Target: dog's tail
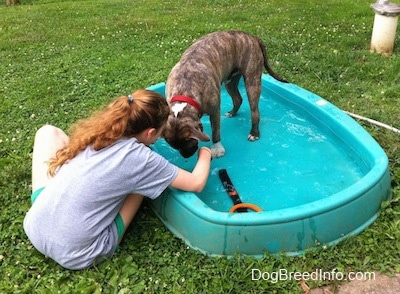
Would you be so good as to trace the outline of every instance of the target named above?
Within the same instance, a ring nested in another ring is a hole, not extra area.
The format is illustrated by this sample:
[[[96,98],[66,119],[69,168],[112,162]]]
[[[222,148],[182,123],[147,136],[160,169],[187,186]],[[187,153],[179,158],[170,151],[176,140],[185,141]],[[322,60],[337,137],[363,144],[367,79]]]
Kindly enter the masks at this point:
[[[267,71],[272,77],[281,82],[287,83],[289,82],[285,79],[281,77],[273,71],[269,64],[268,60],[266,47],[262,40],[258,38],[258,42],[262,52],[264,59],[264,66]]]

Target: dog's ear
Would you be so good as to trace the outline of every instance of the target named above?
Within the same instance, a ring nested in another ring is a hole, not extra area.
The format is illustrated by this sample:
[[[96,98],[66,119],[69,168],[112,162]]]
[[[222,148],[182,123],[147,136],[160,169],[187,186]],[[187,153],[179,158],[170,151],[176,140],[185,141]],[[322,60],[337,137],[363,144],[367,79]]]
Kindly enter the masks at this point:
[[[190,130],[191,131],[190,138],[205,142],[210,141],[210,138],[206,133],[202,132],[198,129],[192,127]]]

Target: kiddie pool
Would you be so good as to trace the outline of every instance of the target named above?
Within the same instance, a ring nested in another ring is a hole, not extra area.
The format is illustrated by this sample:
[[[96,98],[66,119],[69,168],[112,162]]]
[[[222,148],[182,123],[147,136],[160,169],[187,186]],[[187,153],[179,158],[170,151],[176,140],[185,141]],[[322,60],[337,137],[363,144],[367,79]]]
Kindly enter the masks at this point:
[[[238,115],[232,118],[222,116],[221,129],[222,142],[226,150],[226,156],[212,160],[210,177],[202,193],[191,193],[169,188],[158,198],[150,202],[152,209],[169,230],[192,248],[209,255],[228,256],[238,253],[260,257],[265,253],[295,255],[300,254],[307,248],[335,244],[347,236],[359,233],[376,219],[382,202],[390,197],[391,193],[388,159],[385,153],[373,138],[356,122],[341,110],[322,98],[298,86],[279,82],[267,75],[263,75],[260,105],[261,118],[260,125],[260,140],[253,142],[246,140],[251,127],[249,109],[243,83],[239,86],[244,100]],[[261,208],[263,212],[228,212],[233,204],[218,176],[219,169],[226,169],[243,202],[255,204]],[[163,140],[159,140],[152,148],[183,169],[192,170],[196,161],[196,155],[188,159],[182,157]],[[231,99],[223,87],[222,92],[222,113],[229,111],[232,106]],[[148,88],[165,95],[165,83],[158,83]],[[209,116],[203,116],[202,121],[205,132],[211,135]]]

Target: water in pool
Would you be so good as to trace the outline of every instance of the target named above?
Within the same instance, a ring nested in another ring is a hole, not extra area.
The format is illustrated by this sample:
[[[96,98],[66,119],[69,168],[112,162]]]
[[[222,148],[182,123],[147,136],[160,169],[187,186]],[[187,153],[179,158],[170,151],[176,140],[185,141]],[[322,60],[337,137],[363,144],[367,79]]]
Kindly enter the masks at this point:
[[[236,116],[232,118],[222,116],[221,125],[221,138],[226,151],[226,156],[212,160],[210,177],[204,190],[197,195],[206,204],[214,210],[226,212],[232,207],[232,201],[226,193],[218,176],[218,170],[223,168],[227,169],[229,175],[243,202],[254,203],[265,211],[276,210],[293,207],[312,202],[334,194],[341,191],[361,179],[368,171],[367,165],[361,162],[356,154],[321,122],[314,118],[304,109],[297,107],[288,100],[269,90],[264,88],[260,101],[260,111],[261,115],[260,126],[261,139],[254,142],[248,142],[247,137],[251,127],[248,102],[245,93],[241,91],[244,98],[241,108]],[[192,170],[196,161],[196,155],[188,159],[183,158],[163,140],[159,140],[154,146],[155,150],[177,165],[185,169]],[[232,106],[231,98],[223,90],[221,110],[223,114],[230,110]],[[208,116],[204,116],[202,120],[205,132],[211,136],[211,130]],[[210,146],[211,142],[200,145]]]

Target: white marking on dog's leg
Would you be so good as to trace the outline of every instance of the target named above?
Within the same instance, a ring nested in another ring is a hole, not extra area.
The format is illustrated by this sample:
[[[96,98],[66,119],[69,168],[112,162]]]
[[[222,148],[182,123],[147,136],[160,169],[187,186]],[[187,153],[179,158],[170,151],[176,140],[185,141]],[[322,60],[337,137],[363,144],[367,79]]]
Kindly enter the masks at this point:
[[[212,144],[211,149],[212,157],[215,158],[221,157],[224,156],[225,152],[225,148],[223,146],[221,142],[217,142],[217,143]]]
[[[259,140],[259,137],[257,137],[253,135],[249,134],[248,136],[248,140],[250,141],[254,141]]]
[[[181,103],[175,103],[171,108],[172,112],[173,112],[175,117],[177,117],[180,111],[181,112],[187,105],[187,103],[185,102]]]

